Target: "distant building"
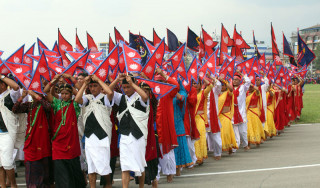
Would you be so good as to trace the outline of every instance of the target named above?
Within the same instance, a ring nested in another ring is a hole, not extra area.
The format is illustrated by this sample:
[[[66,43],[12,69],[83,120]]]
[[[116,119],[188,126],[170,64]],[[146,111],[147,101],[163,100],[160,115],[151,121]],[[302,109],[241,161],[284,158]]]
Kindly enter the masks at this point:
[[[103,50],[103,54],[102,55],[104,59],[108,54],[109,47],[109,43],[107,42],[100,42],[99,44],[98,42],[98,47],[99,51]]]
[[[315,50],[317,43],[319,43],[320,41],[320,24],[318,24],[311,27],[306,28],[299,31],[300,35],[302,38],[306,43],[309,49],[314,50]],[[297,36],[297,32],[292,32],[291,39],[291,44],[293,48],[293,52],[296,56],[297,52],[298,40]]]

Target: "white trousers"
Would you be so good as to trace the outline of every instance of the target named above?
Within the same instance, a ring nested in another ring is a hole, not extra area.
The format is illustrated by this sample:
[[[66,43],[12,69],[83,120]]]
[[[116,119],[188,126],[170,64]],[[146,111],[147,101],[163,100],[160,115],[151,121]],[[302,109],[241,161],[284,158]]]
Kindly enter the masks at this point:
[[[186,136],[188,147],[189,151],[193,164],[195,164],[196,164],[197,158],[195,152],[195,148],[194,144],[196,140],[191,140],[191,137],[190,136]],[[190,167],[195,166],[193,165]]]
[[[145,159],[146,147],[146,141],[143,136],[137,140],[130,132],[129,136],[123,135],[121,134],[119,147],[120,155],[120,160],[121,170],[124,171],[131,171],[135,172],[135,176],[141,176],[144,171],[147,164]]]
[[[221,156],[222,152],[222,147],[221,132],[216,133],[208,132],[207,133],[207,139],[208,149],[209,151],[213,151],[214,152],[214,156],[217,157],[217,156]]]
[[[233,125],[233,127],[234,131],[237,144],[239,147],[240,149],[240,144],[241,142],[243,147],[244,147],[248,146],[247,131],[247,123],[239,123],[241,124]],[[237,151],[235,150],[237,149],[233,149],[233,152]]]
[[[172,175],[176,174],[176,164],[174,151],[173,149],[168,153],[163,155],[163,158],[159,158],[158,172],[157,179],[158,181],[160,178],[160,173],[162,170],[162,174],[165,175]],[[162,146],[160,143],[160,149],[162,153]]]
[[[4,133],[0,134],[0,167],[2,167],[6,170],[10,170],[14,168],[14,160],[13,156],[14,146],[14,142],[8,133]]]
[[[85,137],[85,151],[88,167],[88,174],[96,173],[103,176],[106,175],[110,174],[112,171],[110,167],[110,145],[108,136],[100,140],[99,140],[95,134],[92,134],[89,138]]]

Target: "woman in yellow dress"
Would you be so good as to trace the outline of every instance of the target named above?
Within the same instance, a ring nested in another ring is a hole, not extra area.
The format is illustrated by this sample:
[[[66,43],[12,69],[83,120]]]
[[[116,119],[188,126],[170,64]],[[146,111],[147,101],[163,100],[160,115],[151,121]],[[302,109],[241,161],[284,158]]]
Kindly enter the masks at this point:
[[[273,138],[271,137],[276,136],[276,132],[277,132],[274,121],[274,114],[276,101],[275,98],[274,91],[271,86],[269,88],[266,94],[267,102],[267,111],[266,124],[264,128],[265,132],[266,132],[268,137]]]
[[[261,95],[258,87],[251,85],[247,93],[246,103],[247,111],[247,121],[248,119],[247,126],[247,131],[248,143],[251,144],[256,144],[257,147],[259,147],[261,142],[261,139],[265,140],[265,135],[261,120],[260,119],[261,112],[263,107]]]
[[[202,84],[200,80],[198,84],[194,82],[193,81],[193,85],[197,90],[197,99],[196,110],[195,119],[197,128],[200,134],[200,139],[195,142],[195,153],[197,158],[197,162],[199,165],[203,164],[204,159],[208,158],[207,153],[206,133],[207,115],[207,111],[206,113],[207,105],[207,97],[213,87],[213,86],[208,80],[204,79],[203,80],[204,84],[208,86],[204,89],[202,89]]]
[[[228,82],[222,79],[220,79],[220,80],[222,84],[221,93],[218,100],[219,116],[219,117],[221,124],[221,133],[222,147],[222,151],[228,151],[230,156],[231,153],[232,155],[232,149],[238,149],[238,145],[237,145],[235,136],[232,124],[232,121],[234,109],[234,105],[233,100],[234,100],[233,95],[233,90],[232,86],[228,84]]]

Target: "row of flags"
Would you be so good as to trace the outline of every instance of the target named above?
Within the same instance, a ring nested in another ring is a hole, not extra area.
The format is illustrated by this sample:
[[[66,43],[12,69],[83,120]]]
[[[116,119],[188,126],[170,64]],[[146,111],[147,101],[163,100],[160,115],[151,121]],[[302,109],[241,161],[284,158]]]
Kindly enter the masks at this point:
[[[271,33],[273,58],[273,62],[266,62],[265,54],[260,54],[256,46],[254,32],[253,36],[255,51],[255,56],[249,59],[246,58],[243,50],[251,48],[234,27],[233,39],[232,39],[222,24],[220,44],[211,37],[203,28],[199,38],[189,27],[188,34],[186,43],[181,43],[173,32],[167,29],[167,43],[157,35],[156,31],[153,29],[153,41],[149,40],[140,34],[134,34],[129,31],[129,43],[124,39],[118,30],[114,27],[115,37],[115,43],[109,33],[109,49],[108,54],[104,59],[103,51],[99,51],[95,42],[89,33],[87,33],[87,47],[82,46],[76,30],[76,42],[75,49],[63,36],[58,28],[58,39],[51,50],[38,38],[37,43],[39,55],[34,54],[35,46],[35,42],[28,50],[24,51],[24,44],[8,58],[4,61],[0,60],[0,73],[5,75],[10,73],[27,89],[42,93],[43,80],[51,81],[55,74],[61,74],[66,73],[72,75],[76,75],[84,70],[89,74],[95,74],[102,80],[115,79],[118,73],[143,73],[148,79],[138,78],[140,80],[148,83],[159,99],[176,86],[154,81],[155,71],[157,67],[161,68],[166,74],[177,80],[181,80],[187,91],[191,89],[192,81],[196,82],[206,79],[206,74],[217,75],[227,80],[231,80],[238,69],[249,76],[254,84],[256,77],[261,77],[261,71],[265,73],[270,80],[282,87],[287,87],[291,80],[290,78],[295,75],[305,77],[308,66],[315,56],[298,34],[299,57],[296,64],[293,54],[285,37],[283,34],[283,53],[290,57],[291,64],[289,68],[283,66],[279,56],[279,50],[276,41],[272,25],[271,26]],[[185,57],[190,50],[196,52],[188,68],[185,62]],[[231,46],[231,54],[228,54],[228,50]],[[4,53],[0,50],[0,56]]]

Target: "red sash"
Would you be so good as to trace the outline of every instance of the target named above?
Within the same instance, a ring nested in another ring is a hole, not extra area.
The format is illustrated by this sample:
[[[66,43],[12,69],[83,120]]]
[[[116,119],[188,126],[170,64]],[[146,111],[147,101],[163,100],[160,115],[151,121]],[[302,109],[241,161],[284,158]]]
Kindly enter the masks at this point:
[[[237,99],[239,95],[239,88],[241,87],[239,87],[233,90],[234,98],[234,115],[233,120],[234,118],[234,124],[238,124],[243,122],[242,116],[241,115],[239,111],[238,101]]]
[[[214,133],[220,132],[220,129],[218,121],[218,117],[217,113],[215,100],[214,93],[211,89],[210,96],[210,103],[209,110],[210,110],[209,112],[210,118],[211,132]]]
[[[260,85],[259,87],[259,91],[261,96],[261,100],[260,104],[261,104],[260,110],[261,112],[260,119],[263,124],[265,121],[266,121],[264,108],[262,94],[262,90]]]

